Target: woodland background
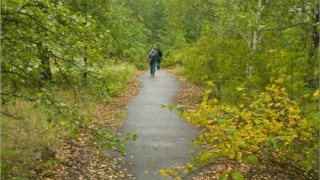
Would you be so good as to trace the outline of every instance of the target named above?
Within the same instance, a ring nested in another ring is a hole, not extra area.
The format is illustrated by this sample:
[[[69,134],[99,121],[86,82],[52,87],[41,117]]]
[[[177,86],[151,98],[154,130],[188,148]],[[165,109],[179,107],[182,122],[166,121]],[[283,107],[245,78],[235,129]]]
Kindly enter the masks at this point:
[[[256,164],[262,158],[272,159],[278,163],[292,166],[300,171],[305,178],[318,179],[319,116],[319,2],[315,0],[254,0],[250,1],[234,0],[64,0],[1,0],[1,11],[2,48],[1,57],[1,166],[2,178],[25,178],[33,176],[33,169],[38,166],[51,167],[57,163],[56,153],[63,140],[77,135],[84,125],[96,121],[91,114],[100,102],[109,103],[141,69],[148,69],[147,56],[150,44],[161,48],[164,54],[163,66],[174,69],[176,74],[183,76],[206,92],[207,96],[195,111],[183,110],[181,114],[186,120],[204,128],[194,144],[210,146],[182,168],[189,172],[195,170],[199,165],[212,163],[218,159],[223,159],[227,162],[239,162],[245,164]],[[164,175],[177,175],[176,169],[163,170]],[[241,179],[242,174],[233,172],[232,177]],[[116,148],[121,147],[116,139],[112,145]],[[232,172],[226,171],[222,177]]]

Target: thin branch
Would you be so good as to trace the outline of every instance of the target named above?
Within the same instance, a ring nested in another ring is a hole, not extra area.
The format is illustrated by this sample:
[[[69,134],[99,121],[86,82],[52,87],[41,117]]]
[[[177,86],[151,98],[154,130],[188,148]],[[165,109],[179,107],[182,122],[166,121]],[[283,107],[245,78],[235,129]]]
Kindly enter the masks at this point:
[[[52,54],[52,56],[58,59],[62,60],[66,62],[67,62],[69,61],[65,59],[56,55]],[[73,65],[83,72],[85,72],[85,70],[81,68],[81,67],[74,63],[71,64]],[[100,80],[102,79],[95,76],[90,73],[87,74],[95,79]]]
[[[213,162],[211,163],[210,163],[201,167],[202,168],[199,168],[196,170],[187,174],[188,175],[183,176],[182,179],[184,179],[192,174],[195,174],[199,171],[209,166],[211,166],[217,164],[222,164],[218,162]]]
[[[33,20],[38,26],[42,28],[46,31],[51,32],[53,34],[55,33],[49,29],[42,24],[42,22],[41,22],[31,15],[26,13],[20,12],[17,13],[20,14],[21,14],[26,16]]]
[[[28,125],[24,120],[24,118],[20,117],[16,117],[12,115],[6,113],[2,111],[1,110],[1,114],[2,114],[8,117],[16,120],[20,120],[24,125],[27,132],[29,133]]]
[[[303,25],[307,25],[311,27],[313,27],[311,24],[307,23],[297,23],[299,24],[295,24],[291,26],[287,27],[285,27],[277,29],[260,29],[260,31],[284,31],[284,30],[292,28],[298,26]]]
[[[20,117],[16,117],[12,115],[6,113],[2,111],[1,110],[1,114],[2,114],[13,119],[18,120],[22,120],[22,118]]]
[[[77,98],[77,94],[75,89],[70,82],[68,77],[67,76],[62,70],[59,64],[56,60],[56,58],[54,58],[55,63],[57,66],[59,70],[59,71],[66,80],[69,86],[72,88],[74,96],[74,104],[76,102]]]
[[[244,33],[240,32],[240,35],[244,38],[248,45],[249,46],[251,46],[251,42],[249,40],[245,35]]]
[[[23,79],[28,79],[28,78],[16,72],[3,70],[2,69],[1,73],[14,74],[19,76],[20,77],[25,78]]]
[[[1,94],[2,95],[6,96],[10,96],[23,99],[34,102],[35,100],[36,102],[36,99],[26,98],[25,96],[13,94],[6,93],[2,91]]]

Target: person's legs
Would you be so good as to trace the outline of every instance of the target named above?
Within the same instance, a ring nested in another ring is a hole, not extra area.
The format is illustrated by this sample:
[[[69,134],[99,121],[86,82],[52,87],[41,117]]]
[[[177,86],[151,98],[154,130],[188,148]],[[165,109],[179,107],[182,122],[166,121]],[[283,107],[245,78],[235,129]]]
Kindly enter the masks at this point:
[[[156,60],[153,64],[153,77],[155,74],[156,62]]]
[[[152,61],[150,64],[151,68],[151,75],[154,76],[155,72],[156,61]]]
[[[161,59],[162,58],[159,58],[157,64],[157,69],[160,69]]]

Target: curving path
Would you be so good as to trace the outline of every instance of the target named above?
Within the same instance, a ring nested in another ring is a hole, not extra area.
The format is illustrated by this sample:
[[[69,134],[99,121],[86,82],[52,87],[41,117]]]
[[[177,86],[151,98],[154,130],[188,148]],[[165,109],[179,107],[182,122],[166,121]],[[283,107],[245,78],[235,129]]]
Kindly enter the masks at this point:
[[[156,173],[162,168],[166,168],[173,164],[183,165],[190,160],[191,155],[188,154],[189,151],[193,150],[193,146],[187,144],[192,141],[197,131],[197,128],[179,118],[178,112],[176,110],[170,111],[166,108],[161,108],[162,103],[173,104],[171,100],[178,92],[181,84],[164,70],[157,70],[154,77],[150,77],[149,71],[143,72],[139,79],[142,83],[142,88],[138,95],[134,96],[131,101],[127,104],[127,118],[121,130],[122,133],[133,132],[139,136],[136,142],[129,141],[125,147],[128,153],[128,154],[124,160],[129,171],[135,176],[137,180],[155,180],[166,179],[166,178]]]

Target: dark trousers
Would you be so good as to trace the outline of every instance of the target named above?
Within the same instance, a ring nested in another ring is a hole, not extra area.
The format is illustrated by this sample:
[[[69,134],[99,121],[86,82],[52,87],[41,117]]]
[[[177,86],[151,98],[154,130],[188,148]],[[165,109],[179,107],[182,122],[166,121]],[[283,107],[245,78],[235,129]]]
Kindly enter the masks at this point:
[[[159,70],[161,62],[161,57],[159,57],[157,61],[157,67]]]
[[[154,76],[155,72],[156,61],[150,61],[151,72],[150,70],[152,76],[153,74]]]

